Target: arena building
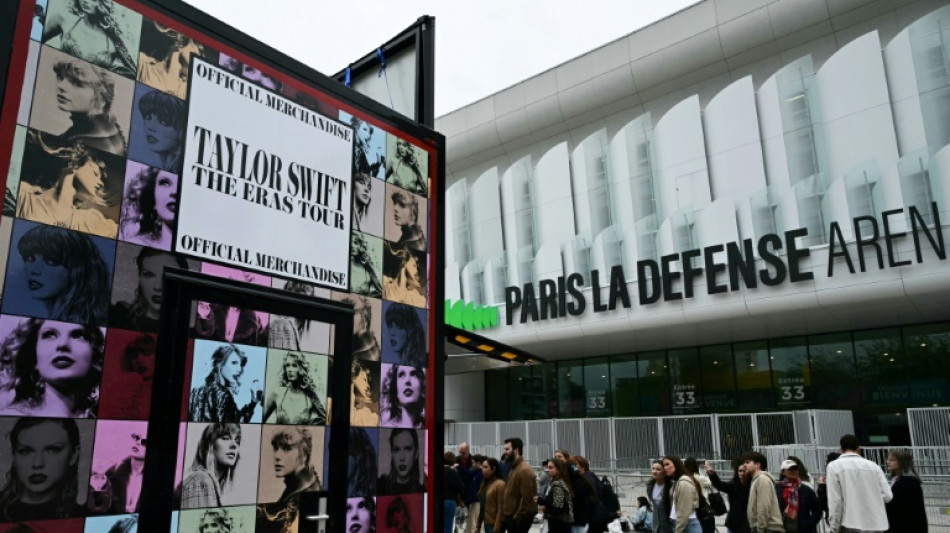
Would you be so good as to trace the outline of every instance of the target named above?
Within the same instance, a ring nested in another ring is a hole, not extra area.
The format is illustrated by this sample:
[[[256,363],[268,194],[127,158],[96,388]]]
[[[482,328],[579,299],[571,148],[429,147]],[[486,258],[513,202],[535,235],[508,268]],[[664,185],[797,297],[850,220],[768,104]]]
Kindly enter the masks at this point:
[[[447,138],[445,298],[498,308],[498,324],[477,333],[537,356],[546,363],[484,370],[450,358],[455,373],[446,377],[446,419],[462,422],[839,409],[852,410],[858,433],[870,444],[908,444],[907,407],[944,406],[950,401],[950,305],[950,265],[946,262],[950,211],[950,4],[946,1],[704,0],[667,18],[438,119],[436,126]]]

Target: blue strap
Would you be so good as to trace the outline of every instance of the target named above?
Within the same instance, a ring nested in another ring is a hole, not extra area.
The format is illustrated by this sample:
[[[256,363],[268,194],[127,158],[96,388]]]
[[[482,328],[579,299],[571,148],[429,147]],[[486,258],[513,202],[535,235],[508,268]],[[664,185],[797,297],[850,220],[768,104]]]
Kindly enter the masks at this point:
[[[383,52],[381,47],[377,49],[376,54],[381,64],[380,69],[378,73],[378,77],[384,77],[389,95],[391,107],[393,109],[395,109],[393,101],[391,89],[388,82],[388,75],[386,71],[386,61]]]
[[[346,67],[345,72],[344,83],[346,87],[351,87],[351,67]]]

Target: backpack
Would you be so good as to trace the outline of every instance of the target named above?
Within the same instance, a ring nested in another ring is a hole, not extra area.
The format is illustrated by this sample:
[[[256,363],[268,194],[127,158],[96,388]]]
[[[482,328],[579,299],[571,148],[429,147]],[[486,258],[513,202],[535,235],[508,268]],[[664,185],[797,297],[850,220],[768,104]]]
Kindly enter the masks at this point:
[[[608,476],[604,476],[601,480],[603,487],[603,503],[606,508],[611,514],[612,516],[616,516],[616,514],[620,509],[619,499],[613,488]]]

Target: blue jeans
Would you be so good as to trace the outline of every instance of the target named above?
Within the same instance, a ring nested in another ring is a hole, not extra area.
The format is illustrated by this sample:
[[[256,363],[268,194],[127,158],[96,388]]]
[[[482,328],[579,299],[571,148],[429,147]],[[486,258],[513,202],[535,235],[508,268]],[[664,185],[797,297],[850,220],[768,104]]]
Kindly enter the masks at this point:
[[[689,518],[687,525],[684,531],[686,533],[702,533],[702,527],[698,519],[694,518]],[[676,519],[670,521],[673,529],[675,532],[676,524]]]
[[[454,519],[457,505],[455,500],[445,499],[444,502],[444,533],[452,533],[454,526]]]
[[[485,524],[483,525],[484,531],[484,533],[493,533],[493,527],[489,525]]]

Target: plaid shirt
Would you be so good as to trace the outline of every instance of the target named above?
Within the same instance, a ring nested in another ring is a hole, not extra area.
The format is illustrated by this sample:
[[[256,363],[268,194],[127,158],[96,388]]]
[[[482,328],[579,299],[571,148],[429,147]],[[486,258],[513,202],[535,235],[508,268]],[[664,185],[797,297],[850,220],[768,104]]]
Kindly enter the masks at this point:
[[[215,507],[221,507],[221,490],[218,482],[213,475],[203,468],[195,466],[183,482],[181,500],[181,508],[185,509]]]

